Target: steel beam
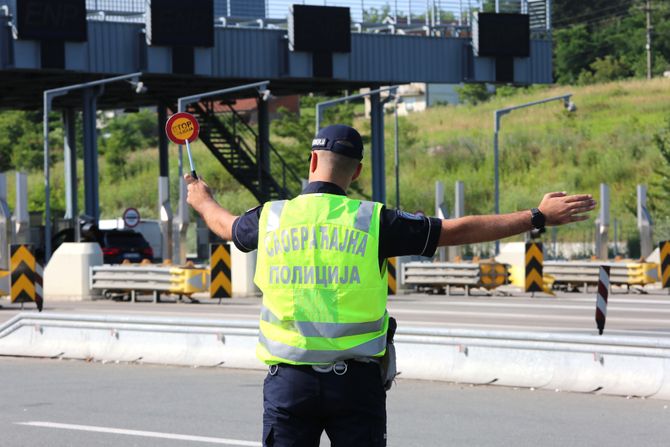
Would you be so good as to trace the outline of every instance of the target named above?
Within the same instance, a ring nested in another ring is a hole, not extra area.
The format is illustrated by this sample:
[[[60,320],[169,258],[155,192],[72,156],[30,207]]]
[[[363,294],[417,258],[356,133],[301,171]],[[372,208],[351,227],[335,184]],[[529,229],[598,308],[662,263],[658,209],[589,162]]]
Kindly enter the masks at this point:
[[[370,94],[370,99],[371,109],[370,113],[371,117],[371,154],[372,176],[372,198],[374,202],[386,203],[385,168],[384,139],[384,121],[383,104],[380,97],[380,92]]]
[[[97,137],[96,123],[97,97],[100,94],[93,88],[86,88],[83,93],[83,110],[82,117],[83,121],[84,189],[85,214],[91,218],[97,223],[99,216],[99,187],[98,183],[99,179]]]

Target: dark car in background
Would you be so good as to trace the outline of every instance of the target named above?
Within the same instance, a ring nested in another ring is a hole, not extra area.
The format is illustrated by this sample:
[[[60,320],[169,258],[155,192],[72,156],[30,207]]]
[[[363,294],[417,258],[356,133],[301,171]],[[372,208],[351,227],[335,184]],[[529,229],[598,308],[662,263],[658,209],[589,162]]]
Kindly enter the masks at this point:
[[[140,233],[130,230],[98,230],[97,235],[97,240],[101,247],[103,254],[105,264],[118,264],[125,261],[136,262],[140,262],[145,259],[153,261],[153,251],[149,243]]]
[[[82,228],[81,239],[82,242],[97,242],[101,247],[103,254],[103,262],[106,264],[118,264],[125,261],[134,262],[140,262],[146,259],[152,262],[154,257],[153,251],[148,241],[144,238],[142,234],[131,230],[101,230],[96,227]],[[57,233],[52,239],[52,246],[54,251],[64,242],[74,242],[74,229],[68,228]]]

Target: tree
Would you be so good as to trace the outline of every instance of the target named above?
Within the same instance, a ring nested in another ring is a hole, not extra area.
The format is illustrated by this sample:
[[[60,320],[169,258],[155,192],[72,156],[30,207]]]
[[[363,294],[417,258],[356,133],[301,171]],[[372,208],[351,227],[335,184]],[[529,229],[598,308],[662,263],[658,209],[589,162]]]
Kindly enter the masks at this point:
[[[456,88],[456,90],[459,95],[460,100],[464,103],[474,105],[484,102],[491,98],[493,94],[489,92],[485,84],[463,84],[465,85]]]
[[[556,31],[554,35],[555,46],[554,59],[554,64],[556,76],[556,82],[564,84],[575,83],[583,70],[587,69],[590,62],[594,60],[595,56],[595,45],[592,39],[589,29],[584,25],[576,25],[574,26]]]
[[[649,202],[652,213],[659,213],[665,216],[669,215],[667,205],[670,201],[670,116],[668,116],[665,126],[652,136],[653,145],[658,149],[662,162],[654,171],[654,176],[651,182],[651,187],[649,193]]]
[[[643,0],[595,0],[588,2],[577,0],[559,0],[554,3],[554,60],[555,80],[560,83],[580,83],[599,82],[633,76],[646,77],[646,17]],[[669,68],[670,52],[670,2],[654,0],[651,15],[654,32],[652,44],[654,63],[652,70],[654,75],[659,75]]]
[[[623,79],[631,76],[633,73],[632,69],[623,61],[610,55],[608,55],[603,58],[597,58],[596,61],[590,64],[590,70],[583,70],[580,74],[578,80],[578,84],[587,84],[607,82]]]

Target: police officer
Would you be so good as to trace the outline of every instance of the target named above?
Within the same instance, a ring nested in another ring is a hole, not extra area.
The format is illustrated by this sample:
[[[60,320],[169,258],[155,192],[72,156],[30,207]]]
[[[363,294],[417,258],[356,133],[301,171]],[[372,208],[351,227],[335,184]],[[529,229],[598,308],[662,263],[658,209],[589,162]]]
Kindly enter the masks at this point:
[[[203,218],[210,229],[245,252],[258,249],[255,281],[263,293],[257,356],[270,367],[264,385],[263,446],[317,446],[324,429],[334,446],[386,446],[386,392],[380,364],[386,351],[390,320],[386,309],[387,291],[386,258],[407,255],[432,256],[438,246],[464,244],[496,240],[538,228],[583,220],[595,204],[590,195],[546,194],[537,208],[503,215],[471,216],[448,220],[418,216],[386,208],[380,203],[350,199],[346,195],[347,188],[361,173],[364,148],[359,133],[350,126],[336,125],[323,128],[312,142],[308,185],[299,196],[291,200],[268,202],[238,217],[219,206],[204,181],[185,176],[188,186],[188,202]]]

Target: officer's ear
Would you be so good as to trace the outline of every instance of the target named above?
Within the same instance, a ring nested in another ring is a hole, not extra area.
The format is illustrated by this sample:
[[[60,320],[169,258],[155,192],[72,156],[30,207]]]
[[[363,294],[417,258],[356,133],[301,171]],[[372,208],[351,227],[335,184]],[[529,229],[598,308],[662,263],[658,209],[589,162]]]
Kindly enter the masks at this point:
[[[352,181],[356,180],[360,175],[363,167],[362,163],[359,163],[352,177]]]
[[[318,162],[318,156],[316,152],[315,151],[311,151],[310,164],[310,173],[314,173],[316,170]]]

